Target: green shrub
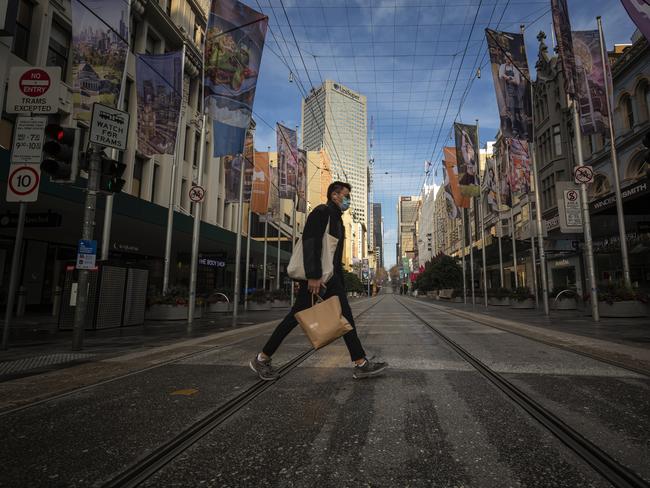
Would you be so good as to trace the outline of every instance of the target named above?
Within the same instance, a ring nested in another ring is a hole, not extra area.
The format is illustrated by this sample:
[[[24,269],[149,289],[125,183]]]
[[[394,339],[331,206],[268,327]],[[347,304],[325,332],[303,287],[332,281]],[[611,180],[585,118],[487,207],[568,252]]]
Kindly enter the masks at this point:
[[[498,287],[496,288],[492,288],[488,289],[488,297],[492,298],[501,299],[509,298],[511,293],[511,292],[508,288],[502,287]]]
[[[516,300],[514,301],[522,302],[528,299],[532,299],[534,298],[528,286],[520,286],[511,291],[510,295],[509,295],[511,299]]]

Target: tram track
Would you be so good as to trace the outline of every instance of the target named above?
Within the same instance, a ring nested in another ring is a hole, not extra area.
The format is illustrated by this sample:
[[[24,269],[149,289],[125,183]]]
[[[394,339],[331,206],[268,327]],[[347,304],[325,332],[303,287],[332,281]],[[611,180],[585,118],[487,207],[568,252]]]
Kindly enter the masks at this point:
[[[470,316],[466,313],[439,307],[434,304],[417,301],[409,297],[409,301],[413,300],[413,302],[453,316],[467,320],[521,337],[536,342],[561,350],[566,351],[603,363],[641,375],[650,378],[650,370],[642,368],[637,368],[628,364],[600,355],[579,350],[573,347],[546,340],[515,331],[507,327],[503,327],[486,320],[481,320],[475,317]]]
[[[154,449],[145,456],[110,480],[101,485],[105,488],[124,487],[136,487],[169,464],[179,455],[245,407],[258,396],[271,388],[280,380],[316,352],[313,348],[294,357],[278,369],[279,378],[273,382],[260,380],[239,394],[222,404],[199,420],[188,427],[168,441]],[[356,315],[355,319],[361,316],[383,301],[384,295],[369,306]]]
[[[431,324],[420,315],[405,304],[402,299],[394,298],[401,305],[420,322],[428,328],[440,339],[501,392],[543,426],[561,442],[589,465],[607,481],[617,488],[649,488],[650,484],[633,471],[622,465],[599,447],[590,441],[504,377],[490,368],[467,350]]]

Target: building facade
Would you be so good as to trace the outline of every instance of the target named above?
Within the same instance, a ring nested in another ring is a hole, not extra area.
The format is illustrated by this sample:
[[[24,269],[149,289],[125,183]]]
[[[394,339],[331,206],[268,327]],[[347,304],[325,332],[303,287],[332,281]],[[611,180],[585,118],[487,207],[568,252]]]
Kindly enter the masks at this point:
[[[372,227],[373,235],[373,243],[376,256],[376,267],[383,268],[384,266],[384,254],[383,231],[383,220],[381,203],[372,203],[372,213],[373,223]]]
[[[417,245],[418,233],[418,216],[419,208],[422,198],[421,196],[400,196],[398,199],[397,209],[398,221],[397,250],[396,263],[403,263],[405,259],[409,260],[412,266],[417,266],[418,249]]]
[[[353,186],[351,201],[353,218],[368,228],[368,189],[367,102],[366,97],[334,81],[326,80],[323,85],[312,91],[302,102],[302,145],[305,150],[312,151],[326,150],[331,159],[332,179],[346,181]]]

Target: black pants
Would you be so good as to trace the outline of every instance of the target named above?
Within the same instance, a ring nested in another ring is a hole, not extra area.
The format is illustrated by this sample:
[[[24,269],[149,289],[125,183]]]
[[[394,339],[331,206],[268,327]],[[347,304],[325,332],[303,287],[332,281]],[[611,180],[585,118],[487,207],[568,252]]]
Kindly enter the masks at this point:
[[[263,349],[264,354],[272,356],[285,338],[298,324],[295,317],[295,313],[306,309],[312,306],[312,300],[311,295],[308,290],[306,282],[301,282],[294,305],[291,310],[276,328],[267,342]],[[326,299],[337,294],[341,304],[342,314],[354,329],[343,336],[353,362],[354,361],[365,358],[365,353],[358,337],[354,320],[348,300],[342,284],[332,282],[337,281],[334,277],[328,284],[328,288],[322,297]]]

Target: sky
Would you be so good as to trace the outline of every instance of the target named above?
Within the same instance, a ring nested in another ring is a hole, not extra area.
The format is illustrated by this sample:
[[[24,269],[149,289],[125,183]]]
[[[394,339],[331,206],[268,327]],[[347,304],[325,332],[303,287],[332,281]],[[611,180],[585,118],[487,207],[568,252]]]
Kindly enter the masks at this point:
[[[258,150],[276,149],[275,123],[280,122],[289,127],[300,126],[301,100],[310,88],[320,86],[325,79],[332,79],[368,97],[369,153],[374,160],[372,199],[382,205],[385,235],[384,247],[386,268],[395,263],[395,246],[397,234],[397,200],[400,195],[419,195],[425,184],[440,184],[442,147],[452,145],[451,130],[454,121],[469,123],[479,122],[481,144],[494,139],[498,129],[499,120],[485,39],[485,27],[517,33],[524,24],[529,65],[533,73],[538,54],[538,33],[544,30],[550,53],[553,47],[550,0],[243,0],[247,5],[269,16],[269,24],[254,106],[254,117],[257,123],[256,146]],[[635,28],[619,0],[568,0],[573,31],[597,29],[596,16],[601,15],[608,49],[614,44],[629,43]],[[432,172],[425,176],[425,161],[432,161]],[[330,128],[336,138],[337,127]],[[478,66],[482,77],[476,76]]]

